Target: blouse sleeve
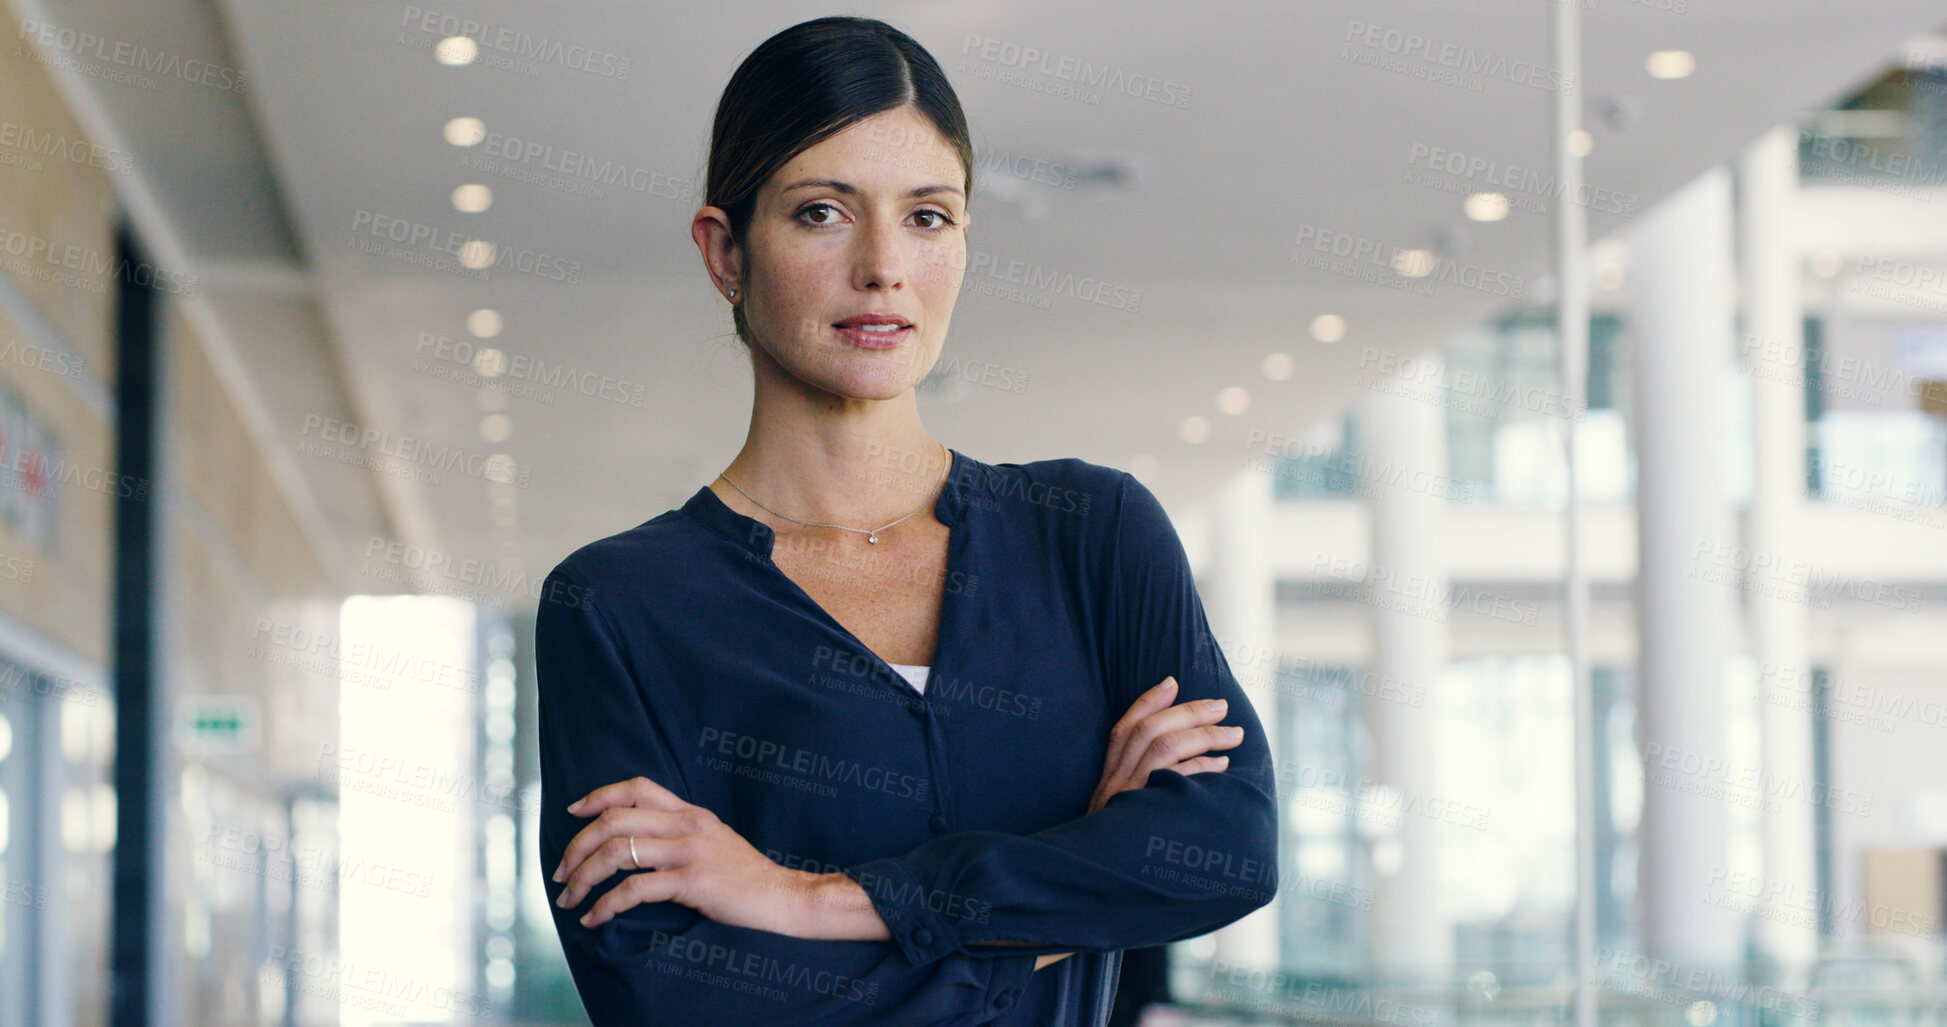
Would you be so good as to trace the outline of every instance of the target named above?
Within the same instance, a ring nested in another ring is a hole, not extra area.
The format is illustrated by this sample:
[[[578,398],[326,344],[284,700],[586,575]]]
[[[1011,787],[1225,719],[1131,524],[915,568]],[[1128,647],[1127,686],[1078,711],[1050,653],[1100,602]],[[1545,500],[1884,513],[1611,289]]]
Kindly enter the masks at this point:
[[[565,885],[546,881],[550,909],[576,986],[594,1027],[782,1023],[813,1025],[976,1022],[998,1015],[1019,997],[1033,969],[1034,957],[1023,952],[1001,959],[955,957],[916,965],[887,941],[812,940],[718,923],[672,901],[639,905],[592,929],[577,922],[599,897],[627,876],[619,873],[596,887],[572,910],[553,905]],[[656,722],[654,702],[619,651],[616,632],[591,591],[558,568],[544,581],[535,634],[542,803],[539,844],[543,867],[558,866],[571,839],[591,821],[567,813],[565,806],[600,786],[643,775],[691,801],[679,765]]]
[[[1225,724],[1244,728],[1225,771],[1184,775],[1166,768],[1152,771],[1143,787],[1116,794],[1097,812],[1026,836],[978,830],[942,835],[899,855],[847,869],[855,878],[867,873],[889,880],[893,886],[867,889],[907,959],[917,966],[963,953],[1105,951],[1167,943],[1208,933],[1270,902],[1276,891],[1278,834],[1274,768],[1264,729],[1214,641],[1180,541],[1155,495],[1126,472],[1120,472],[1121,494],[1112,546],[1106,663],[1112,714],[1118,719],[1140,694],[1172,674],[1180,684],[1176,702],[1216,697],[1228,700]],[[956,894],[991,903],[990,915],[979,922],[946,918],[901,897]],[[1021,946],[974,948],[985,942],[1023,942]]]

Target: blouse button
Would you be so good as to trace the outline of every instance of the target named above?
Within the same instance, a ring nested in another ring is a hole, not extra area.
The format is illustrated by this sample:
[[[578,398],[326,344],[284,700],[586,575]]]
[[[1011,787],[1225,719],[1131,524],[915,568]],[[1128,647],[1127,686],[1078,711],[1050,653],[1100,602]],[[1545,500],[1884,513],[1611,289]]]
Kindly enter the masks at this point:
[[[925,714],[923,703],[910,703],[908,706],[908,712],[915,718],[923,719]]]
[[[1019,996],[1019,989],[1009,988],[997,994],[995,1001],[996,1008],[1004,1010],[1010,1008]]]
[[[941,814],[936,813],[929,818],[929,827],[936,833],[944,833],[948,825],[947,819]]]
[[[914,931],[913,935],[913,939],[916,944],[923,946],[930,944],[933,940],[933,936],[930,930],[922,927]]]

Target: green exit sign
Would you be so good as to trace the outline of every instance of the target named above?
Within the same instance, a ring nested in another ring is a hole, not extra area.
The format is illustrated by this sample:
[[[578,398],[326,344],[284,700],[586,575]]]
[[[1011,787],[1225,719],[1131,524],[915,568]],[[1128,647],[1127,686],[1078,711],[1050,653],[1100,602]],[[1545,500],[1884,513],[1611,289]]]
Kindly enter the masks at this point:
[[[187,752],[199,754],[238,754],[254,751],[259,740],[261,720],[259,703],[252,697],[220,695],[184,696],[178,702],[178,744]]]

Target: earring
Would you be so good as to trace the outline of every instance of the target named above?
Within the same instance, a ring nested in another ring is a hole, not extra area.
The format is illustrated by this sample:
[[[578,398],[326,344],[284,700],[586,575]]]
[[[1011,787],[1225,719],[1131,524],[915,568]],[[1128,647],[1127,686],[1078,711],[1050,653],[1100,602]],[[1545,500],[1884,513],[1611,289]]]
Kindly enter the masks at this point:
[[[728,296],[733,297],[737,294],[737,290],[734,287],[728,290]]]

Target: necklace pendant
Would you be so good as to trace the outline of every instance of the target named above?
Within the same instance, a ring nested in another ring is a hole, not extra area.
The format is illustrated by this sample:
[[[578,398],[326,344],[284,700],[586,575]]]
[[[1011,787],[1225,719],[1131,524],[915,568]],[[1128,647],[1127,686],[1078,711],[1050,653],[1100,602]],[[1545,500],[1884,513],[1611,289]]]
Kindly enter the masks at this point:
[[[875,543],[879,540],[876,533],[868,533],[868,543]]]

